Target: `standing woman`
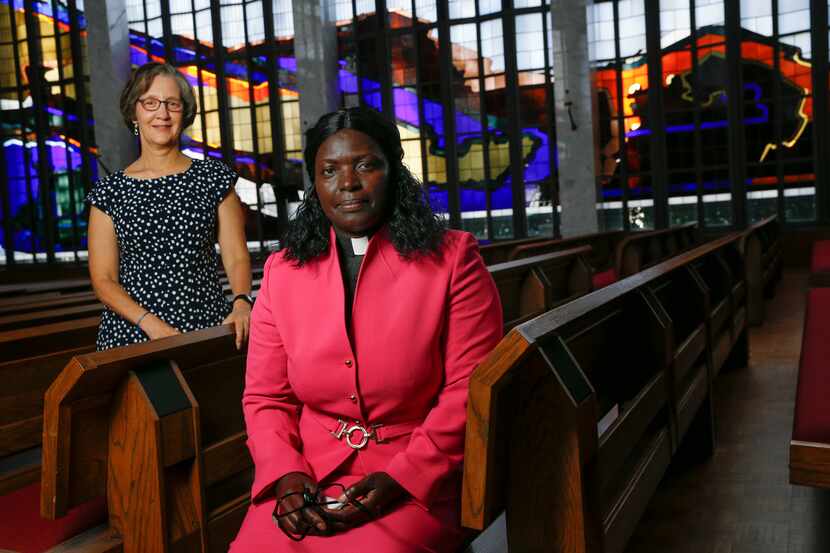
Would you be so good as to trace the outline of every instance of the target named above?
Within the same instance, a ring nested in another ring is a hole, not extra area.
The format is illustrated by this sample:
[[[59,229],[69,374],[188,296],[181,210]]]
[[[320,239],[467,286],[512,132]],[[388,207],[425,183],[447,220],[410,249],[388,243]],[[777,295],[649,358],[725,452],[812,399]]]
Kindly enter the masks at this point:
[[[445,230],[427,203],[423,189],[402,162],[403,151],[397,126],[371,109],[351,108],[323,116],[306,134],[305,163],[313,184],[284,238],[285,248],[268,259],[257,304],[253,312],[243,402],[249,446],[255,466],[251,505],[231,553],[343,552],[368,551],[383,553],[455,552],[465,537],[458,522],[468,383],[473,368],[490,352],[502,336],[502,313],[495,285],[479,255],[476,240],[467,232]]]
[[[96,344],[98,351],[222,324],[233,324],[238,347],[247,339],[251,306],[251,270],[244,232],[244,213],[234,187],[237,177],[226,165],[211,159],[193,160],[179,151],[182,131],[193,123],[196,111],[195,97],[191,86],[177,70],[168,64],[147,63],[136,70],[122,92],[120,106],[125,125],[140,139],[140,157],[129,166],[98,181],[86,200],[90,205],[88,236],[89,267],[92,284],[97,296],[105,305]],[[231,305],[225,299],[218,275],[218,262],[215,245],[218,238],[222,261],[234,295]]]

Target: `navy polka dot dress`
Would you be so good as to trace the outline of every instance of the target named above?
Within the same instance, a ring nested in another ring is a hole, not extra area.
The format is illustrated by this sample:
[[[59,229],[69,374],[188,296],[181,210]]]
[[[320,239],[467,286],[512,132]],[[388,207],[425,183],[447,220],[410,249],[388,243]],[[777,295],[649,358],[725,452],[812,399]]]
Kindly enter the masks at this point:
[[[230,313],[230,305],[224,296],[217,271],[219,258],[215,248],[217,233],[217,207],[231,190],[237,178],[236,174],[218,160],[193,160],[191,167],[182,173],[153,179],[140,180],[129,177],[120,171],[97,182],[85,201],[106,213],[113,221],[120,251],[119,268],[120,284],[137,303],[180,331],[185,332],[217,325]],[[142,329],[105,308],[99,329],[96,346],[98,351],[148,340]]]

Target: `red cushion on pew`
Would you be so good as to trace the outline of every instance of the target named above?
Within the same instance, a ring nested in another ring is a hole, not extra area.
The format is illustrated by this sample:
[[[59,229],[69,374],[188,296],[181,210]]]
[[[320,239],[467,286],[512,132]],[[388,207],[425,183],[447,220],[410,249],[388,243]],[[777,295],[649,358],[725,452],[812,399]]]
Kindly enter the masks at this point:
[[[9,549],[23,553],[40,553],[106,520],[106,503],[105,498],[96,499],[71,509],[66,516],[54,521],[40,518],[40,483],[35,483],[0,497],[0,549]]]
[[[830,288],[811,288],[808,292],[807,303],[798,378],[793,435],[793,440],[830,443],[830,403],[827,399],[830,380],[828,373],[830,366]]]
[[[830,272],[830,240],[821,240],[815,242],[812,249],[811,272]]]
[[[618,280],[615,270],[612,268],[605,271],[594,274],[592,278],[593,284],[594,289],[602,288],[611,284]]]

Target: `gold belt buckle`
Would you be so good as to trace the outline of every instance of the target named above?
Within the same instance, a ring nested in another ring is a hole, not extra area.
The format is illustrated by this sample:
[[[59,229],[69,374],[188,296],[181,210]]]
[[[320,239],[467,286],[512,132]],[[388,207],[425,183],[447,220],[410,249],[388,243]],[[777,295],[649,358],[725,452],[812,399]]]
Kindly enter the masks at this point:
[[[338,429],[330,432],[337,440],[341,440],[345,435],[345,441],[348,446],[355,450],[363,449],[368,443],[371,438],[377,443],[381,443],[378,439],[376,429],[382,426],[381,424],[369,425],[368,428],[357,421],[351,424],[338,418]],[[352,441],[352,435],[356,432],[360,432],[360,440],[356,443]]]

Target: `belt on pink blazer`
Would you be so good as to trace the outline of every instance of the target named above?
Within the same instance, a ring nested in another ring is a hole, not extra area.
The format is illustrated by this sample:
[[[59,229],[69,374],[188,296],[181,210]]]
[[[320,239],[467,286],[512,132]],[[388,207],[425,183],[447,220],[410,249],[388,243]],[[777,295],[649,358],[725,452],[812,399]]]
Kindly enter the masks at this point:
[[[308,414],[333,436],[336,440],[340,440],[353,449],[359,450],[365,448],[372,439],[376,444],[381,444],[390,439],[408,434],[421,425],[422,421],[405,422],[390,425],[378,424],[365,424],[357,420],[346,420],[321,413],[306,406],[303,412]]]

